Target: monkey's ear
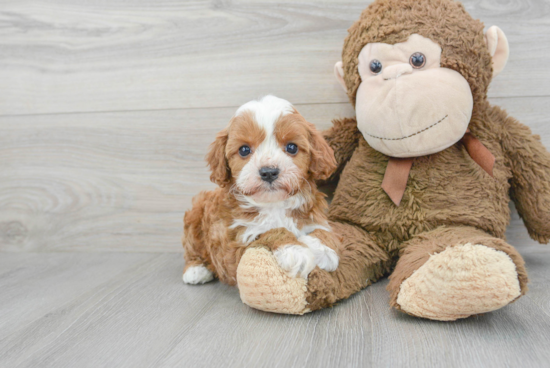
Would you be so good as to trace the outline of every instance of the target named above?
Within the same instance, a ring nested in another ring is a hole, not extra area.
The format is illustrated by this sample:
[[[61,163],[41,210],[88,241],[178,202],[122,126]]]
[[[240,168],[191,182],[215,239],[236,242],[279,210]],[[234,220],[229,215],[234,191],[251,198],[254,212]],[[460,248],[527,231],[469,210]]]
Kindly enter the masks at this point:
[[[222,187],[224,187],[230,183],[231,173],[225,154],[225,150],[228,139],[228,130],[225,129],[218,133],[214,142],[210,145],[210,149],[206,157],[206,160],[211,170],[210,180]]]
[[[336,77],[337,80],[347,94],[347,89],[346,84],[344,80],[344,74],[343,65],[342,61],[339,61],[335,64],[334,69],[334,73]]]
[[[493,72],[493,77],[497,76],[504,68],[507,62],[509,55],[509,46],[508,41],[503,31],[497,26],[491,26],[485,34],[485,40],[490,54],[492,58]]]

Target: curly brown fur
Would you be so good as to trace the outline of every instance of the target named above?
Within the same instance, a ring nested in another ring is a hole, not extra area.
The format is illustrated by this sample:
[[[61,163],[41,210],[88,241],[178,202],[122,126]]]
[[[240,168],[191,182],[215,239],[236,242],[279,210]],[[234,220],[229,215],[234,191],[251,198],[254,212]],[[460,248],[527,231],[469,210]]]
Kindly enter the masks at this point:
[[[323,133],[324,138],[333,150],[337,165],[337,169],[334,173],[326,182],[332,182],[338,179],[347,162],[349,161],[359,142],[362,137],[361,133],[358,129],[356,120],[352,118],[345,118],[332,121],[334,126]]]
[[[522,295],[527,292],[527,284],[528,278],[523,259],[513,247],[501,239],[492,237],[477,229],[472,227],[441,227],[435,230],[421,234],[406,243],[402,244],[399,261],[395,269],[390,277],[390,282],[386,288],[390,293],[390,306],[400,309],[397,299],[400,290],[401,284],[426,262],[433,255],[443,251],[450,246],[462,245],[467,243],[476,244],[482,244],[486,246],[506,253],[515,264]]]
[[[358,130],[354,119],[333,120],[333,127],[323,134],[335,152],[338,166],[334,179],[340,179],[328,213],[333,227],[344,239],[340,249],[340,268],[332,275],[317,269],[309,275],[307,299],[312,310],[332,305],[339,300],[347,297],[392,271],[398,261],[403,260],[392,276],[389,287],[392,305],[398,308],[396,300],[400,284],[425,263],[428,256],[460,243],[472,241],[505,252],[515,264],[522,295],[526,292],[528,279],[522,258],[513,247],[504,241],[506,228],[510,220],[509,200],[513,200],[532,238],[546,244],[550,238],[550,156],[537,136],[502,110],[489,104],[486,95],[492,74],[491,57],[484,41],[483,24],[469,16],[459,2],[446,0],[379,0],[370,5],[350,29],[342,52],[345,81],[351,103],[355,106],[355,96],[361,80],[357,71],[358,55],[366,43],[381,42],[392,44],[405,41],[413,32],[432,39],[442,47],[441,66],[459,72],[469,83],[474,99],[474,107],[469,126],[471,131],[495,157],[494,178],[473,161],[461,141],[436,154],[415,158],[401,205],[396,207],[381,187],[389,157],[369,146]]]
[[[228,188],[219,188],[212,191],[199,193],[193,200],[193,207],[184,215],[184,229],[183,246],[185,251],[184,256],[186,263],[185,272],[190,266],[204,265],[218,278],[223,282],[232,285],[236,285],[236,275],[238,264],[247,247],[240,239],[245,229],[241,227],[230,229],[231,225],[235,219],[252,219],[258,215],[258,210],[242,208],[240,203]],[[326,216],[324,210],[326,206],[324,195],[312,189],[307,203],[303,208],[292,211],[292,215],[296,220],[300,228],[316,221],[326,221]],[[291,244],[304,245],[297,241],[296,237],[285,229],[277,228],[260,235],[250,246],[260,245],[267,246],[273,251],[284,245]],[[315,188],[313,182],[311,188]]]
[[[323,134],[335,152],[338,168],[331,180],[340,179],[328,212],[332,231],[339,236],[324,241],[338,249],[340,260],[338,269],[331,273],[316,268],[308,276],[305,295],[308,305],[297,314],[330,306],[394,271],[388,288],[391,293],[391,305],[415,315],[438,320],[451,320],[498,309],[524,294],[528,280],[523,260],[517,251],[504,241],[506,228],[510,220],[509,200],[513,200],[531,236],[541,242],[548,242],[550,235],[550,155],[530,130],[487,101],[487,90],[493,74],[493,61],[502,67],[501,59],[492,57],[485,42],[482,23],[471,18],[460,3],[450,0],[377,0],[366,8],[360,18],[349,30],[342,53],[343,77],[351,103],[355,106],[357,92],[362,81],[358,72],[358,56],[367,43],[395,44],[407,41],[411,35],[416,34],[436,43],[441,49],[440,67],[451,69],[468,83],[473,99],[473,108],[462,111],[470,120],[464,120],[471,132],[495,158],[492,176],[473,160],[460,138],[463,133],[438,152],[414,158],[404,195],[399,206],[395,205],[381,186],[390,157],[371,148],[358,129],[355,119],[335,119],[333,127]],[[380,77],[377,81],[396,80],[402,73],[384,78],[383,71],[370,68],[371,73]],[[433,269],[445,275],[437,288],[427,288],[434,279]],[[403,73],[415,73],[411,68],[420,67],[410,59],[410,65],[400,60]],[[336,66],[337,76],[342,77],[339,62]],[[476,294],[470,293],[469,285],[475,286]],[[387,119],[383,116],[375,123],[384,123]],[[403,307],[398,303],[399,295],[403,296]],[[360,107],[378,108],[365,103]],[[412,109],[421,105],[413,104]]]
[[[299,242],[295,235],[291,233],[291,232],[284,228],[277,228],[268,231],[260,235],[255,241],[251,243],[249,247],[259,247],[263,246],[268,248],[272,252],[284,246],[289,244],[293,244],[300,245],[305,247],[305,245]]]
[[[254,101],[234,117],[228,126],[218,134],[206,158],[212,171],[211,180],[221,186],[215,190],[201,193],[193,199],[193,207],[184,215],[184,229],[183,246],[185,250],[186,270],[194,266],[204,266],[223,282],[233,285],[237,282],[236,275],[238,264],[248,245],[256,240],[273,251],[284,245],[303,245],[295,238],[315,229],[327,229],[327,204],[324,195],[316,189],[315,180],[327,179],[337,167],[332,150],[312,124],[306,121],[288,102],[272,96],[267,96],[259,101]],[[271,181],[263,179],[261,172],[266,168],[275,168],[279,171]],[[285,151],[289,142],[297,146],[297,152]],[[241,155],[240,148],[247,146],[250,151],[247,155]],[[242,172],[245,179],[243,184],[239,182]],[[291,230],[287,230],[278,226],[288,226]],[[192,283],[205,281],[188,280]]]
[[[550,228],[549,224],[550,218],[550,155],[542,144],[538,135],[533,135],[530,129],[508,115],[498,107],[493,107],[490,112],[491,117],[502,124],[501,142],[505,156],[505,165],[510,168],[512,174],[510,195],[516,206],[518,212],[524,221],[530,236],[535,240],[541,243],[548,243],[550,239]]]
[[[441,66],[458,72],[469,82],[475,101],[482,101],[486,99],[486,95],[492,74],[492,61],[484,40],[483,25],[481,21],[472,18],[466,11],[461,3],[447,0],[385,0],[374,2],[362,12],[360,19],[351,26],[344,44],[342,59],[344,71],[344,79],[347,85],[350,102],[355,106],[355,96],[361,80],[358,71],[358,56],[362,48],[368,43],[383,42],[389,44],[393,44],[406,41],[411,34],[417,34],[431,39],[443,47],[441,58]]]
[[[338,301],[347,298],[359,290],[369,285],[385,275],[392,261],[385,250],[379,244],[373,235],[355,226],[343,223],[331,222],[332,231],[340,237],[332,245],[328,239],[326,244],[337,247],[340,258],[340,264],[336,271],[329,273],[318,268],[314,269],[310,274],[308,278],[306,298],[309,309],[314,310],[334,305]]]

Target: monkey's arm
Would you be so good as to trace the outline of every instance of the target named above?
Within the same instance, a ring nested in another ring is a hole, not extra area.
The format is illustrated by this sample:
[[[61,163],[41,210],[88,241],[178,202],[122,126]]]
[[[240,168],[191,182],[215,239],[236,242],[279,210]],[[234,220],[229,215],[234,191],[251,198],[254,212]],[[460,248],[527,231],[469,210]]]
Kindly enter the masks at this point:
[[[511,181],[511,197],[515,204],[519,214],[523,220],[531,237],[541,243],[548,243],[550,239],[550,154],[540,141],[540,136],[532,134],[530,129],[513,118],[508,116],[504,121],[503,128],[502,142],[505,153],[506,164],[511,168],[513,177]]]
[[[357,123],[355,118],[333,119],[333,126],[322,133],[324,137],[333,150],[337,164],[337,169],[330,178],[320,184],[334,183],[338,180],[341,173],[347,163],[351,158],[358,145],[359,140],[362,136],[357,127]]]

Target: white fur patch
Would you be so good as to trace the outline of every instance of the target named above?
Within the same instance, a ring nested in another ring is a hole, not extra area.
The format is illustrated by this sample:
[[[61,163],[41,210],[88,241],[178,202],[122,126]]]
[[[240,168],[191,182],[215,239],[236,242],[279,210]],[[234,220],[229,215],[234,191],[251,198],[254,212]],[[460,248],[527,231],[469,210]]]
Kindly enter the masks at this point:
[[[260,126],[265,129],[267,134],[270,135],[273,133],[274,126],[279,117],[282,116],[293,113],[294,109],[290,102],[272,95],[267,95],[258,100],[254,100],[244,104],[237,111],[235,115],[237,116],[246,111],[250,111],[254,113],[255,119]]]
[[[335,251],[325,245],[318,239],[308,235],[306,235],[299,238],[298,240],[304,244],[307,245],[314,255],[316,264],[322,269],[331,272],[336,270],[338,266],[339,262],[339,258]]]
[[[242,234],[240,239],[244,244],[248,244],[267,231],[278,228],[285,228],[298,238],[308,234],[316,229],[330,230],[327,223],[306,225],[302,228],[298,228],[297,221],[288,213],[305,205],[306,199],[300,193],[300,186],[305,178],[303,172],[297,167],[292,158],[278,142],[274,131],[279,118],[295,112],[291,103],[271,95],[268,95],[259,100],[251,101],[241,106],[236,112],[236,116],[248,111],[252,112],[256,123],[266,134],[264,141],[256,147],[252,147],[252,155],[236,178],[236,190],[235,197],[242,203],[241,208],[254,209],[258,210],[258,215],[252,220],[235,219],[230,227],[232,229],[243,226],[245,230]],[[268,184],[260,178],[259,172],[262,167],[279,168],[278,178],[273,182]]]
[[[289,276],[294,277],[299,276],[306,279],[309,274],[315,267],[315,258],[310,249],[299,245],[287,245],[277,249],[273,253],[278,263],[282,269],[288,272]]]
[[[236,186],[244,193],[255,192],[257,197],[266,202],[274,202],[280,200],[282,195],[287,197],[288,193],[282,191],[281,188],[298,188],[303,178],[300,169],[295,165],[293,160],[280,145],[274,133],[276,124],[280,117],[293,113],[294,109],[291,102],[269,95],[259,100],[251,101],[240,107],[236,113],[236,117],[246,111],[253,113],[255,123],[265,132],[265,139],[256,147],[251,147],[253,151],[249,160],[242,169],[236,181]],[[259,170],[264,167],[277,168],[279,172],[278,179],[270,185],[261,180]]]
[[[200,266],[195,266],[189,267],[183,275],[183,282],[187,284],[203,284],[213,280],[214,276],[212,272],[202,265],[198,265]]]
[[[287,215],[288,211],[301,207],[304,203],[304,198],[298,195],[281,202],[259,204],[247,197],[247,203],[242,207],[251,208],[258,208],[259,214],[253,220],[249,221],[238,219],[234,219],[233,224],[229,227],[232,229],[243,225],[246,229],[241,236],[241,240],[244,244],[248,244],[256,239],[260,235],[270,230],[280,228],[284,228],[291,232],[298,238],[308,234],[316,229],[322,229],[330,232],[329,224],[313,224],[298,228],[296,220],[292,217]]]

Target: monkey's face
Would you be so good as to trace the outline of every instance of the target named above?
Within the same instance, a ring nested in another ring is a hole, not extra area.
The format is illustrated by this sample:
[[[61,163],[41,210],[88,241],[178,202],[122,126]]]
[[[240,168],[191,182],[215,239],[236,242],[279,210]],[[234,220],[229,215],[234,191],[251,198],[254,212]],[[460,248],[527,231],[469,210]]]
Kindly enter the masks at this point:
[[[389,156],[396,157],[412,157],[430,154],[446,149],[462,138],[466,131],[471,117],[473,106],[473,97],[469,84],[461,74],[453,70],[441,67],[441,47],[431,40],[417,34],[412,34],[407,41],[393,45],[382,43],[369,43],[361,50],[358,60],[358,70],[362,81],[357,91],[356,100],[356,110],[358,127],[371,147]]]

